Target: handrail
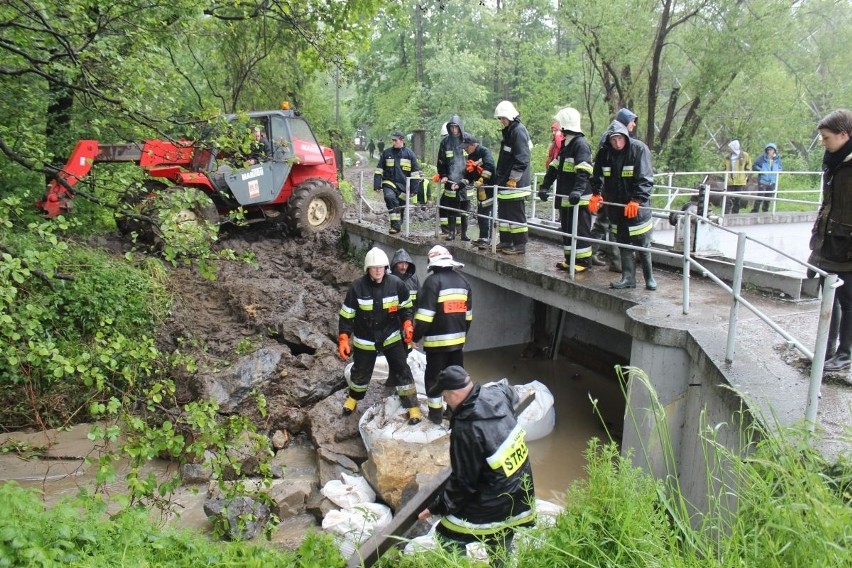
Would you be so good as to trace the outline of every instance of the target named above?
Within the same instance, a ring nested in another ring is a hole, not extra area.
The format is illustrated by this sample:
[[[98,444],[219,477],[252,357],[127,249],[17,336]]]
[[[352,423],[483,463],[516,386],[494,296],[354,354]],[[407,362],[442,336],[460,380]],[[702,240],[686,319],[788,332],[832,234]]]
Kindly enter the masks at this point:
[[[683,291],[682,314],[689,314],[689,276],[693,268],[732,296],[725,357],[726,363],[733,364],[739,306],[745,307],[806,357],[812,361],[805,417],[809,429],[813,431],[816,426],[819,392],[824,366],[829,327],[836,288],[844,284],[837,276],[792,256],[779,249],[712,221],[706,217],[687,211],[645,207],[657,216],[684,216],[684,251],[680,253],[642,247],[589,237],[581,237],[584,242],[601,244],[631,250],[650,253],[657,256],[682,259]],[[741,291],[744,268],[744,251],[748,241],[764,246],[822,277],[821,292],[822,298],[816,340],[812,351],[773,321],[770,317],[743,297]],[[709,224],[717,229],[738,235],[738,242],[733,281],[730,286],[705,267],[691,255],[692,222]],[[495,191],[494,204],[491,215],[483,216],[477,213],[440,205],[437,201],[434,205],[436,222],[435,237],[440,234],[440,209],[477,218],[487,218],[492,227],[491,236],[491,251],[496,254],[499,214],[499,200]],[[533,228],[538,232],[572,239],[568,275],[572,281],[575,277],[575,256],[577,236],[576,232],[566,233],[540,225],[532,225],[528,223],[510,223]],[[572,207],[573,227],[578,227],[579,207]],[[410,200],[406,200],[406,236],[409,235],[409,218]],[[705,192],[704,211],[708,211],[710,192]],[[624,207],[621,203],[604,202],[605,205]],[[533,188],[531,197],[534,204],[536,192]],[[534,178],[532,188],[536,187],[538,181]],[[494,185],[495,190],[505,187]],[[406,193],[409,193],[407,182]]]

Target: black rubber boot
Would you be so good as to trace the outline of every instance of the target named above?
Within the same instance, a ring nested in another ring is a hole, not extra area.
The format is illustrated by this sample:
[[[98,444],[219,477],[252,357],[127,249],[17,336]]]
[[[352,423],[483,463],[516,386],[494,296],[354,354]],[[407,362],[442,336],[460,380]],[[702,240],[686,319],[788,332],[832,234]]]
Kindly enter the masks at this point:
[[[653,276],[652,267],[652,258],[651,253],[641,252],[639,255],[641,259],[643,274],[645,281],[645,287],[649,290],[657,290],[657,284]]]
[[[442,424],[443,416],[443,408],[439,408],[429,407],[428,410],[428,417],[431,422],[438,425]]]
[[[838,303],[836,301],[832,310],[829,328],[825,359],[827,361],[833,357],[836,353],[840,322],[840,315],[841,311]]]
[[[627,249],[620,249],[622,272],[622,278],[618,281],[614,281],[610,283],[610,287],[614,289],[627,289],[636,287],[635,276],[635,271],[636,269],[634,251]]]
[[[841,319],[839,327],[839,344],[835,355],[826,361],[824,367],[824,372],[838,372],[846,370],[852,367],[852,317],[841,314]]]
[[[471,239],[467,236],[468,224],[468,217],[462,214],[460,222],[461,229],[461,233],[460,237],[461,241],[470,241]]]

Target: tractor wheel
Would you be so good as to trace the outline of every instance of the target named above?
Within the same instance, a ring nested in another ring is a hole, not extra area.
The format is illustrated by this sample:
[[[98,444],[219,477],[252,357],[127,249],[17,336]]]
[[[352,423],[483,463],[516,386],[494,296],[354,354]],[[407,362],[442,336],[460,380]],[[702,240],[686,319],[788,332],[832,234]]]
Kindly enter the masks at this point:
[[[148,201],[148,214],[158,222],[152,226],[154,245],[160,248],[167,242],[176,240],[179,247],[192,248],[215,239],[218,229],[220,219],[217,208],[207,193],[200,189],[176,186],[159,193],[156,198]]]
[[[305,181],[296,188],[288,202],[285,217],[288,228],[291,233],[302,237],[322,231],[332,226],[339,224],[343,213],[343,200],[339,190],[326,180],[319,178],[312,178]]]
[[[148,215],[144,212],[147,207],[147,202],[153,195],[164,191],[167,187],[165,183],[152,179],[148,179],[141,183],[137,182],[128,187],[119,199],[119,207],[115,215],[115,221],[119,233],[125,236],[130,236],[135,232],[139,237],[147,234],[149,243],[152,235],[150,223],[128,216],[133,214],[140,215]]]

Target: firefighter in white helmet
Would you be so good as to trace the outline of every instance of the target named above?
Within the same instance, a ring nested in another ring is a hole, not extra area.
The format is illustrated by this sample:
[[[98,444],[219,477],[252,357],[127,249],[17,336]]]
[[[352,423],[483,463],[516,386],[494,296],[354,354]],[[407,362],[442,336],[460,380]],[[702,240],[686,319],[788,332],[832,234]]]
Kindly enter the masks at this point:
[[[463,350],[472,319],[472,291],[469,282],[454,269],[464,267],[462,263],[456,262],[445,247],[436,244],[428,253],[429,264],[427,270],[431,273],[425,280],[418,296],[418,306],[415,318],[414,341],[421,342],[427,359],[424,376],[427,393],[434,386],[438,375],[442,370],[451,365],[463,365]],[[429,419],[435,423],[440,424],[443,416],[443,401],[439,393],[429,396],[427,402]]]
[[[527,242],[528,230],[526,223],[525,203],[531,193],[530,186],[530,164],[531,146],[530,137],[525,127],[520,121],[519,113],[511,102],[503,101],[497,105],[494,115],[503,125],[500,151],[498,156],[494,180],[497,190],[500,242],[496,249],[506,254],[524,254]]]
[[[343,415],[353,414],[358,402],[363,399],[367,391],[377,356],[384,353],[388,363],[390,374],[398,379],[396,390],[404,408],[408,409],[409,424],[420,423],[421,417],[413,377],[407,362],[407,350],[404,346],[413,342],[412,304],[407,286],[397,277],[389,273],[389,261],[385,252],[378,248],[372,248],[365,256],[364,266],[365,274],[354,281],[348,290],[339,313],[338,353],[345,362],[354,349],[354,362],[348,382],[349,394],[343,405]]]
[[[592,196],[589,179],[593,171],[590,146],[582,131],[580,114],[575,108],[567,107],[560,110],[554,117],[559,125],[563,136],[561,146],[556,157],[550,162],[538,195],[542,201],[547,201],[550,188],[555,180],[557,184],[554,206],[560,213],[560,224],[563,235],[563,246],[564,260],[560,260],[556,265],[559,270],[569,270],[571,254],[575,255],[576,269],[581,271],[591,267],[592,245],[587,241],[578,237],[591,237],[591,215],[588,209],[589,200]],[[579,207],[578,218],[576,250],[572,251],[572,239],[569,235],[575,232],[573,225],[573,207]]]

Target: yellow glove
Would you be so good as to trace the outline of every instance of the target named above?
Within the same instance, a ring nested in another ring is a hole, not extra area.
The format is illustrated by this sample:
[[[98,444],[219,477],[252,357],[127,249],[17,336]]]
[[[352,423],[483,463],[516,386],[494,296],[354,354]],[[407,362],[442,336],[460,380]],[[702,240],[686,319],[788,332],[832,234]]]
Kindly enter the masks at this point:
[[[635,218],[638,214],[639,208],[639,204],[632,200],[625,206],[624,213],[625,217],[629,219]]]
[[[511,188],[516,188],[517,186],[517,181],[513,179],[509,179],[506,183],[506,187]]]
[[[478,188],[483,185],[484,181],[485,180],[481,177],[474,182],[474,187]]]

